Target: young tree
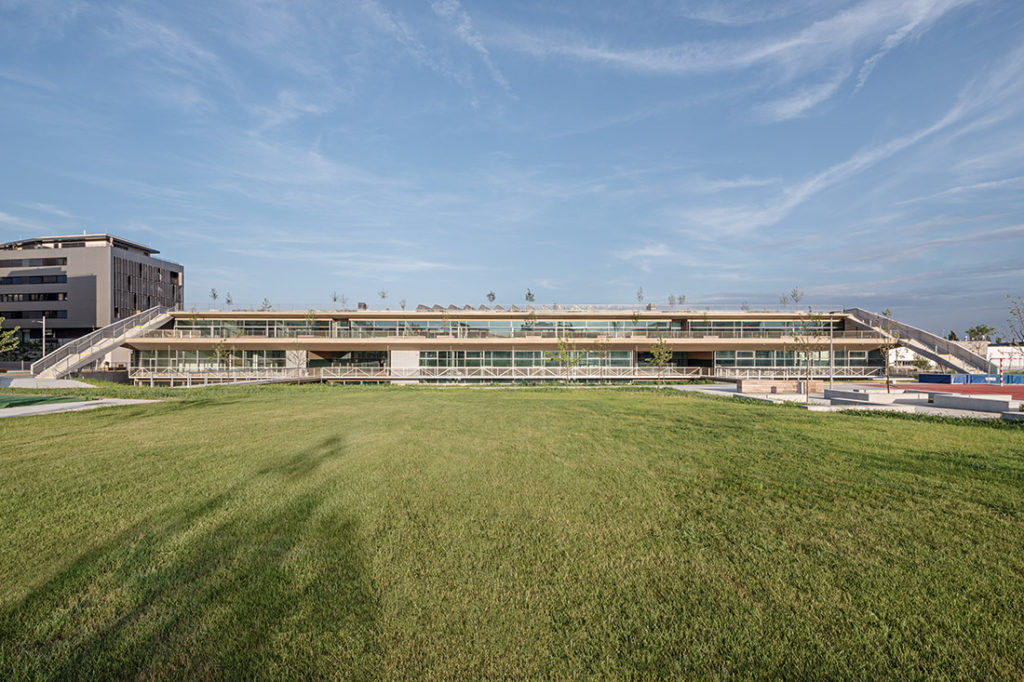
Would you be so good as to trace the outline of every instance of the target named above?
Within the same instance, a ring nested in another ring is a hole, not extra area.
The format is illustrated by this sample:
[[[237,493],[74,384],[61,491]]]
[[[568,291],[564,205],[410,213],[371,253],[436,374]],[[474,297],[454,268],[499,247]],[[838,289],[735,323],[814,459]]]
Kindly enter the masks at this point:
[[[20,329],[20,325],[8,330],[3,330],[4,317],[0,317],[0,354],[15,350],[18,346],[20,341],[17,335]]]
[[[739,305],[740,309],[740,310],[745,312],[749,312],[750,308],[749,302],[745,301]]]
[[[399,305],[401,309],[401,310],[405,310],[406,308],[407,303],[405,299],[403,299],[399,301]]]
[[[1010,318],[1007,322],[1011,337],[1010,342],[1016,345],[1024,345],[1024,296],[1013,297],[1007,294]]]
[[[336,309],[338,308],[337,304],[339,299],[339,295],[337,291],[336,290],[331,292],[331,300],[334,307]]]
[[[491,303],[492,303],[496,300],[496,296],[495,292],[491,289],[486,295],[487,300]]]
[[[590,353],[598,359],[599,375],[602,379],[604,375],[604,368],[607,363],[610,347],[607,342],[597,341],[592,344],[590,348]]]
[[[644,300],[644,295],[643,288],[639,287],[636,293],[636,298],[638,305],[642,305]]]
[[[1018,355],[1024,356],[1024,296],[1018,296],[1014,297],[1007,295],[1010,319],[1008,321],[1008,328],[1010,335],[1009,343],[1013,346]]]
[[[218,293],[216,289],[215,288],[211,288],[209,295],[211,299],[213,307],[215,307],[217,298],[218,298]]]
[[[829,348],[829,335],[826,330],[825,320],[829,319],[822,315],[814,314],[809,308],[807,314],[800,317],[794,328],[792,343],[798,357],[804,361],[806,383],[805,388],[805,399],[809,404],[810,384],[813,377],[813,365],[818,353]]]
[[[678,294],[677,297],[678,305],[682,306],[685,305],[686,297],[684,294]]]
[[[883,319],[880,329],[885,337],[879,348],[885,363],[885,369],[887,393],[891,393],[891,368],[895,355],[896,350],[901,346],[901,337],[897,321],[892,319],[892,311],[887,307],[882,313]]]
[[[926,370],[930,368],[931,364],[927,359],[920,356],[915,356],[913,360],[911,361],[911,365],[915,367],[919,370]]]
[[[797,287],[794,287],[789,294],[789,299],[791,300],[795,307],[798,306],[801,301],[804,297],[804,292]]]
[[[676,296],[673,294],[669,294],[668,297],[667,301],[669,306],[675,306],[676,304]]]
[[[535,296],[533,292],[528,287],[525,294],[525,302],[530,303],[535,302]]]
[[[213,348],[218,365],[218,369],[230,369],[229,362],[232,352],[233,351],[226,347],[226,338],[220,338]]]
[[[664,368],[671,363],[673,356],[673,349],[666,339],[659,337],[658,342],[652,346],[651,351],[652,357],[647,361],[658,369],[658,381],[659,389],[662,385]]]
[[[581,362],[584,356],[582,351],[577,350],[575,342],[567,335],[558,338],[557,351],[545,353],[546,357],[556,360],[563,369],[565,373],[564,377],[566,387],[570,384],[571,370]]]
[[[386,303],[386,299],[387,301],[388,294],[387,290],[378,290],[378,296],[381,298],[382,302],[382,308]]]
[[[951,330],[947,336],[947,340],[954,341],[959,341],[959,339],[955,331]]]
[[[785,309],[788,305],[790,299],[789,298],[788,294],[782,294],[779,299],[779,302],[782,309]]]
[[[259,309],[261,311],[268,311],[272,308],[271,304],[267,298],[264,298],[261,305]]]
[[[985,324],[979,324],[970,328],[965,331],[966,339],[970,341],[989,341],[992,334],[996,333],[998,329]]]
[[[230,292],[227,292],[225,296],[225,303],[228,307],[233,305],[233,300],[232,296]]]

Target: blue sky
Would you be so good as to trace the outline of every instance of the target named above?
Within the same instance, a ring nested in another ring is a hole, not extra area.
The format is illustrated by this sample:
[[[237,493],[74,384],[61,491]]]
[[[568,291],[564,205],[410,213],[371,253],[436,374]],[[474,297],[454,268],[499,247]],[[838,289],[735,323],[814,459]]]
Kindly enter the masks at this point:
[[[109,232],[152,245],[186,267],[187,306],[208,307],[211,286],[243,305],[269,299],[275,307],[331,307],[330,292],[373,304],[426,303],[480,304],[491,289],[501,304],[521,304],[528,287],[541,303],[631,303],[642,286],[647,302],[682,294],[694,305],[777,307],[781,293],[799,286],[807,303],[893,309],[898,317],[940,332],[981,322],[1005,326],[1005,293],[1024,294],[1024,8],[1019,0],[840,0],[588,2],[389,1],[79,2],[75,0],[0,0],[0,241],[46,233]]]

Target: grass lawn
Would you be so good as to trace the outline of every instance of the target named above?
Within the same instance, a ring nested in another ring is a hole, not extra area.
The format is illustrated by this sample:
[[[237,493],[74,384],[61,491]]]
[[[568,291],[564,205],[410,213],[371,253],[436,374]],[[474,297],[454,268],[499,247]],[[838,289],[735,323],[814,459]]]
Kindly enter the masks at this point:
[[[164,403],[0,421],[0,679],[133,677],[384,678],[769,676],[794,678],[965,677],[1020,679],[1024,673],[1024,429],[1017,425],[808,413],[798,409],[701,397],[670,390],[446,390],[306,386],[166,391]]]

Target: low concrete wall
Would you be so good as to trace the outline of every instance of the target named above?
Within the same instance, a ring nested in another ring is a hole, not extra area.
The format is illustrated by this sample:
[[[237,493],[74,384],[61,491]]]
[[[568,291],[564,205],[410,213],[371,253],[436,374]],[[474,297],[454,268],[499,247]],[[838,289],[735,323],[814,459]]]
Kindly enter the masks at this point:
[[[996,412],[1000,413],[1020,410],[1021,401],[1013,400],[1012,396],[1006,395],[966,396],[943,393],[934,393],[933,398],[933,403],[935,407],[986,412]]]
[[[868,404],[892,404],[897,401],[908,400],[924,400],[928,398],[927,393],[907,392],[898,389],[888,392],[883,389],[873,389],[825,389],[824,394],[826,399],[847,403],[854,402],[862,402]]]
[[[94,380],[99,380],[122,384],[130,384],[129,370],[109,370],[107,371],[86,371],[75,373],[75,378],[89,379]]]
[[[808,382],[804,380],[774,380],[752,379],[742,379],[737,382],[737,391],[741,393],[766,394],[796,394],[801,392],[800,386],[805,383],[809,383],[809,389],[811,393],[821,393],[824,389],[824,380],[812,380]]]

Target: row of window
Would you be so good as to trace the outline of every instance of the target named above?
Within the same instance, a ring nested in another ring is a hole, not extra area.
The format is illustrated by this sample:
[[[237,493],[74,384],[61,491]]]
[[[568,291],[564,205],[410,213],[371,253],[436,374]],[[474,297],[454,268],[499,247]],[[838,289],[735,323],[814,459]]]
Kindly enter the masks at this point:
[[[795,367],[806,366],[809,358],[812,365],[818,367],[827,367],[831,364],[828,351],[812,351],[809,355],[799,351],[768,350],[770,351],[715,351],[715,366],[720,367]],[[884,366],[884,359],[879,351],[851,351],[837,350],[835,354],[834,365],[838,367],[867,367]]]
[[[46,311],[4,311],[3,316],[8,319],[36,319],[44,317],[59,319],[66,319],[68,316],[68,310],[50,310]]]
[[[63,301],[67,299],[67,292],[38,292],[36,293],[24,293],[0,294],[0,302],[23,302],[46,301]]]
[[[556,353],[539,351],[420,351],[419,363],[421,367],[463,368],[482,367],[555,367],[563,365]],[[599,351],[579,352],[579,366],[590,367],[632,367],[632,351]]]
[[[0,259],[0,267],[28,267],[51,266],[63,266],[67,264],[67,257],[61,257],[59,258],[42,258],[20,259]]]
[[[413,336],[436,334],[466,337],[481,336],[505,338],[538,334],[554,336],[568,335],[619,336],[625,333],[640,332],[647,334],[681,330],[681,323],[663,320],[548,320],[523,319],[519,320],[353,320],[349,323],[353,336],[363,331],[382,332],[398,336],[406,335]]]
[[[67,275],[62,274],[60,275],[43,275],[21,276],[12,276],[0,278],[0,285],[40,284],[48,284],[57,283],[62,284],[67,283]]]
[[[762,321],[738,320],[716,320],[712,321],[698,320],[692,320],[689,324],[690,331],[712,334],[721,332],[736,334],[749,333],[753,334],[768,333],[788,334],[793,335],[797,334],[805,335],[809,332],[815,333],[822,332],[827,334],[830,330],[839,331],[843,329],[843,324],[841,320],[820,319],[808,319],[804,320],[766,320]]]
[[[183,371],[203,371],[244,369],[284,368],[286,364],[286,350],[229,350],[225,349],[221,351],[213,350],[140,350],[133,353],[134,366],[144,369],[171,369]]]
[[[194,332],[195,335],[216,337],[251,336],[286,337],[304,335],[348,337],[429,336],[456,336],[461,338],[484,337],[522,337],[530,335],[555,336],[621,336],[632,333],[644,336],[652,336],[672,330],[679,331],[678,323],[671,326],[669,321],[522,321],[368,320],[337,321],[333,326],[331,320],[219,320],[178,318],[175,325],[178,330]]]

